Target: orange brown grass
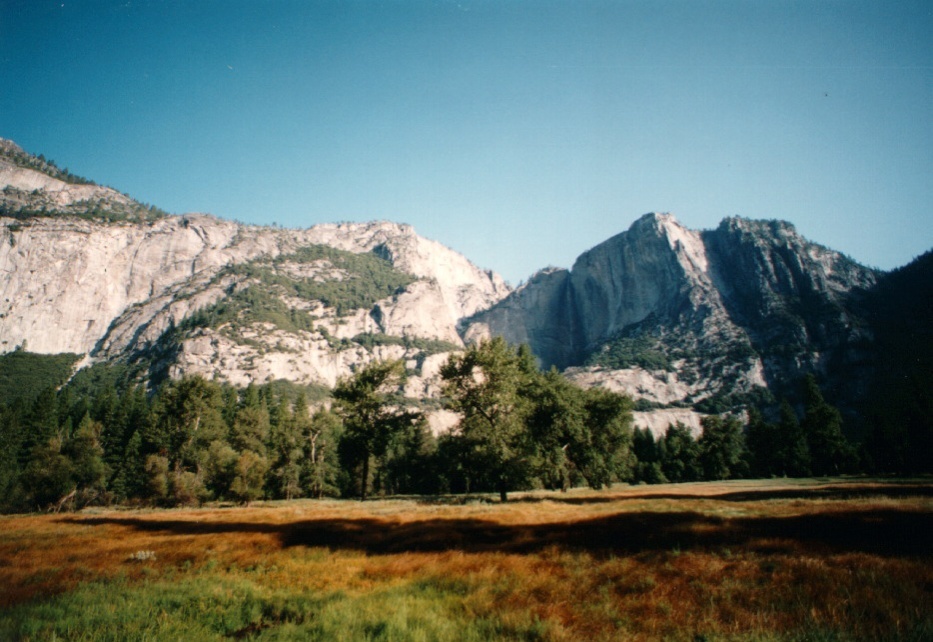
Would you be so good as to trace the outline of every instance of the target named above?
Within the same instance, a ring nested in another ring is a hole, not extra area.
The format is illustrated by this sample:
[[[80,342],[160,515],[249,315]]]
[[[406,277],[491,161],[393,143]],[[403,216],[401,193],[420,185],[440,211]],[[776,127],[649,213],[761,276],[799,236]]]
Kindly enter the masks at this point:
[[[0,517],[0,607],[10,607],[72,590],[82,582],[124,579],[130,583],[183,570],[235,574],[251,572],[254,580],[275,590],[362,594],[417,581],[458,593],[468,615],[507,621],[532,614],[546,625],[548,639],[692,639],[696,636],[769,637],[823,629],[856,639],[888,639],[931,628],[933,581],[933,485],[854,482],[776,482],[772,481],[615,488],[607,492],[528,493],[511,502],[390,500],[358,502],[300,500],[247,507],[136,511],[101,510],[76,514]],[[136,551],[154,551],[155,560],[130,561]]]

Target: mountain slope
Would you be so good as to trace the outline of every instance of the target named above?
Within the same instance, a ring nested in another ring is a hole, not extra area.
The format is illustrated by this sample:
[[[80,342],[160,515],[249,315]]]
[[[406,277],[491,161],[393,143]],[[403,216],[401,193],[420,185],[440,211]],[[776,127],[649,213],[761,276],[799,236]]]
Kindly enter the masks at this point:
[[[161,368],[172,373],[199,372],[241,384],[285,377],[329,386],[359,363],[378,357],[426,358],[423,354],[463,346],[456,329],[459,320],[493,304],[510,291],[500,276],[481,270],[454,251],[417,235],[410,226],[392,223],[326,224],[299,231],[243,225],[204,215],[128,217],[125,212],[152,210],[108,188],[63,181],[60,171],[5,141],[0,153],[0,241],[0,353],[22,348],[38,353],[78,353],[95,360],[161,356]]]
[[[582,254],[571,269],[544,269],[514,292],[497,275],[477,268],[463,256],[396,223],[324,224],[301,230],[242,225],[203,214],[172,216],[69,173],[0,139],[0,337],[0,354],[13,351],[84,356],[80,364],[120,361],[149,382],[190,372],[238,384],[285,379],[301,384],[332,387],[338,378],[373,359],[404,358],[412,377],[406,394],[417,399],[439,395],[437,373],[448,352],[487,336],[500,335],[513,343],[528,343],[543,367],[557,366],[584,386],[604,386],[631,394],[638,400],[639,423],[661,431],[673,420],[699,428],[697,412],[719,412],[748,403],[793,395],[803,373],[818,372],[832,400],[852,413],[862,408],[870,390],[895,387],[898,369],[877,345],[897,344],[891,354],[906,354],[893,321],[912,301],[900,285],[907,277],[883,275],[802,237],[789,222],[726,218],[715,230],[688,230],[669,214],[646,214],[626,230]],[[894,374],[879,378],[879,365]]]
[[[729,218],[716,229],[703,232],[686,229],[669,214],[648,214],[634,223],[631,228],[579,256],[572,269],[541,272],[507,298],[465,322],[465,337],[500,335],[513,342],[528,342],[543,365],[570,369],[581,382],[629,390],[649,403],[692,405],[705,410],[721,410],[761,393],[765,387],[779,394],[802,373],[858,363],[857,345],[870,338],[857,306],[858,296],[873,285],[879,274],[832,251],[807,241],[789,223]]]

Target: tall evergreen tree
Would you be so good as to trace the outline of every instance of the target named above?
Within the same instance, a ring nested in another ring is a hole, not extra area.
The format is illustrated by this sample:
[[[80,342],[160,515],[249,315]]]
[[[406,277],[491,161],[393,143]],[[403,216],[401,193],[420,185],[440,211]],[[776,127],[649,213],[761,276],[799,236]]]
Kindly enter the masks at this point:
[[[0,403],[0,512],[5,512],[17,508],[22,500],[20,478],[22,471],[19,455],[24,439],[22,417],[24,412],[21,402],[8,405]]]
[[[633,435],[633,449],[638,462],[635,477],[637,481],[650,484],[664,483],[668,481],[663,472],[661,465],[659,448],[652,432],[647,428],[640,429],[636,428]]]
[[[109,472],[104,460],[104,451],[100,442],[100,437],[103,430],[103,424],[85,415],[72,438],[66,441],[63,450],[65,455],[70,459],[72,481],[79,494],[79,503],[86,504],[102,500]]]
[[[77,489],[73,476],[73,466],[71,460],[62,452],[63,440],[60,436],[53,436],[44,444],[39,444],[32,449],[30,458],[22,474],[22,479],[29,508],[43,509],[54,505]]]
[[[814,376],[810,374],[805,379],[805,413],[801,426],[806,436],[811,458],[811,468],[814,475],[833,475],[848,471],[851,466],[854,454],[842,432],[842,416],[838,410],[826,402]]]
[[[779,426],[766,422],[760,410],[751,406],[748,411],[749,419],[746,431],[746,444],[749,452],[750,472],[753,476],[766,478],[782,474],[786,467],[781,458],[782,447]]]
[[[21,444],[20,460],[23,465],[31,458],[33,449],[37,447],[46,447],[51,439],[57,438],[60,445],[63,437],[60,428],[58,400],[55,389],[47,386],[33,401],[23,422],[24,426],[24,438]]]
[[[226,439],[229,430],[222,417],[223,400],[221,389],[218,385],[199,376],[192,376],[168,383],[160,391],[153,408],[154,418],[145,437],[148,452],[167,461],[169,469],[167,494],[163,500],[182,504],[197,502],[207,496],[204,484],[203,469],[212,441]],[[155,478],[152,487],[158,491],[162,489],[163,466],[161,461],[147,459],[147,468]]]
[[[783,399],[780,406],[780,416],[778,425],[777,450],[776,462],[778,467],[778,472],[781,476],[802,477],[810,475],[810,452],[806,436],[800,424],[796,413],[787,399]]]
[[[309,420],[303,394],[296,403],[296,423],[299,429],[306,455],[301,474],[302,486],[311,497],[319,498],[337,492],[340,470],[337,445],[341,442],[343,426],[338,416],[329,410],[319,410]]]

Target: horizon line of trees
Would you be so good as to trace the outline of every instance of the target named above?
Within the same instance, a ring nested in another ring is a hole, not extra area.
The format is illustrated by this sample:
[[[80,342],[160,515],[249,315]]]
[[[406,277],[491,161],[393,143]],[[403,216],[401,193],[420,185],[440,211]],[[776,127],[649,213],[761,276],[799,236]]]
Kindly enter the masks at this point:
[[[461,416],[457,428],[448,434],[432,436],[423,413],[400,396],[406,374],[402,361],[372,362],[336,385],[332,406],[311,411],[303,393],[293,399],[271,386],[233,387],[193,376],[167,382],[151,396],[140,385],[119,392],[110,382],[78,392],[68,386],[43,390],[32,402],[17,400],[0,405],[0,512],[77,508],[94,504],[133,503],[167,506],[195,504],[215,500],[245,503],[263,498],[338,497],[409,494],[496,493],[505,502],[509,492],[534,488],[563,489],[585,485],[598,489],[617,483],[665,483],[752,477],[829,475],[880,470],[864,448],[861,453],[844,437],[840,412],[825,401],[814,377],[805,378],[803,414],[784,401],[777,422],[768,422],[756,408],[749,409],[747,425],[736,415],[706,415],[698,438],[683,424],[670,425],[662,437],[634,427],[631,398],[601,388],[581,389],[555,370],[539,372],[528,346],[513,347],[498,337],[451,356],[441,372],[445,406]]]

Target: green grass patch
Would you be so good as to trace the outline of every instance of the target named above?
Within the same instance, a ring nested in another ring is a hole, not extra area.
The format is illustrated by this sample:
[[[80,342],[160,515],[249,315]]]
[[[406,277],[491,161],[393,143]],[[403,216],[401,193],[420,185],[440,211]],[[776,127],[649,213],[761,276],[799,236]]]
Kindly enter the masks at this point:
[[[124,579],[86,584],[71,592],[43,602],[18,606],[0,615],[0,639],[29,641],[54,639],[108,641],[147,640],[226,640],[231,639],[329,641],[333,640],[426,641],[547,640],[547,626],[530,616],[522,622],[474,615],[464,605],[463,598],[469,590],[464,583],[444,581],[412,581],[363,593],[290,591],[263,585],[249,576],[205,571],[172,579],[165,578],[133,584]]]

